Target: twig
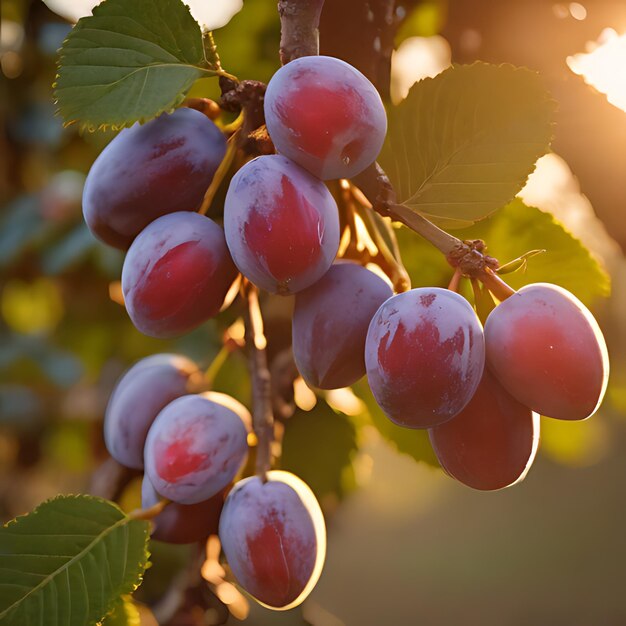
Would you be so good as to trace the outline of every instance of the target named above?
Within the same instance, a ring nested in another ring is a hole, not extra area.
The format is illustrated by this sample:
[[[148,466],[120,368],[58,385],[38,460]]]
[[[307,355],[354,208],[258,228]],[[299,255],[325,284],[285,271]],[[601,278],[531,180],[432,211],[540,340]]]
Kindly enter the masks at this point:
[[[137,509],[129,513],[129,518],[136,520],[150,520],[154,518],[161,513],[166,506],[172,502],[168,499],[162,499],[154,505],[145,509]]]
[[[236,130],[228,140],[227,149],[225,155],[217,169],[211,182],[205,193],[201,206],[198,211],[201,215],[206,215],[214,198],[216,193],[227,174],[231,166],[237,151],[237,136],[240,130]]]
[[[383,214],[387,214],[395,220],[401,222],[426,239],[447,257],[460,247],[463,247],[463,242],[459,239],[443,230],[426,218],[403,205],[393,204],[385,208]]]
[[[278,0],[278,8],[281,24],[280,59],[283,65],[296,58],[319,54],[319,22],[324,0]]]
[[[277,354],[272,360],[270,368],[273,411],[276,419],[283,420],[289,419],[293,414],[295,410],[294,393],[294,381],[299,377],[299,372],[294,362],[292,347],[290,346]]]
[[[243,123],[237,139],[237,146],[250,154],[267,154],[273,151],[273,146],[267,133],[259,133],[259,129],[264,128],[265,123],[263,103],[266,85],[260,81],[248,80],[236,82],[221,79],[220,84],[222,91],[222,96],[220,100],[220,107],[224,110],[234,112],[244,112]]]
[[[501,302],[516,292],[494,273],[499,265],[497,259],[487,255],[485,243],[481,240],[461,240],[443,230],[422,215],[397,202],[395,192],[386,174],[379,164],[375,163],[353,180],[372,204],[373,209],[382,215],[402,223],[419,234],[443,253],[451,266],[455,269],[459,268],[462,275],[480,280]]]
[[[256,473],[265,482],[267,472],[271,467],[271,447],[274,432],[271,393],[271,377],[268,365],[266,350],[267,341],[264,334],[263,321],[258,298],[258,288],[249,282],[245,289],[245,295],[247,302],[247,309],[245,319],[246,332],[245,337],[248,354],[253,396],[253,428],[258,440],[256,462]]]

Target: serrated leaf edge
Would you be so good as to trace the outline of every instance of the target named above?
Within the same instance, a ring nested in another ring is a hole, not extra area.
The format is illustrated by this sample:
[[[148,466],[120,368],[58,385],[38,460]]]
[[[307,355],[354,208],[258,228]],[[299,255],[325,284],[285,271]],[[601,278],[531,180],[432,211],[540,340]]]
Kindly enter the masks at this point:
[[[420,211],[408,203],[416,198],[433,174],[432,172],[429,176],[411,196],[400,203],[408,209],[423,216],[432,221],[449,229],[465,228],[490,217],[513,201],[519,192],[519,190],[509,197],[501,206],[479,219],[475,220],[462,220],[454,218],[442,218]],[[433,77],[426,77],[414,83],[409,90],[407,95],[395,108],[401,107],[407,100],[411,91],[416,85],[434,81],[445,73],[461,69],[476,67],[503,69],[511,70],[512,74],[523,73],[536,76],[541,81],[541,73],[524,66],[518,66],[508,63],[493,64],[477,60],[469,64],[454,63],[439,74]],[[555,138],[555,130],[556,126],[555,115],[558,110],[558,103],[547,90],[543,89],[544,96],[541,102],[551,104],[551,118],[549,122],[551,133],[547,141],[545,154],[549,153],[551,145]],[[531,174],[536,170],[536,161],[532,168],[525,177],[521,189],[526,183]]]
[[[40,512],[41,507],[50,503],[61,500],[91,500],[106,504],[118,510],[123,516],[120,520],[110,527],[102,534],[98,538],[106,536],[115,529],[131,522],[141,522],[141,520],[135,520],[130,517],[115,503],[99,497],[85,494],[60,494],[42,502],[29,512],[14,518],[3,524],[2,528],[8,528],[13,525],[19,523],[19,520],[36,515]],[[148,549],[149,523],[144,521],[144,557],[145,567],[139,562],[140,567],[143,571],[138,575],[138,582],[134,584],[130,590],[122,590],[121,595],[133,593],[142,583],[145,570],[148,565],[150,554]],[[0,613],[0,619],[6,617],[13,609],[17,607],[30,595],[47,584],[53,575],[49,575],[30,591]],[[93,541],[66,563],[55,571],[54,575],[64,570],[78,558],[83,556],[94,543]],[[107,605],[107,610],[100,621],[112,612],[118,598],[112,598]]]
[[[170,114],[180,106],[184,100],[186,95],[191,88],[178,93],[171,103],[156,114],[151,116],[142,116],[136,119],[117,124],[113,123],[106,123],[96,124],[87,119],[82,120],[77,118],[66,120],[63,115],[58,105],[57,84],[60,74],[62,63],[66,56],[63,52],[65,46],[78,23],[87,18],[98,16],[102,9],[101,3],[92,8],[92,14],[79,19],[62,43],[57,52],[56,69],[55,77],[51,86],[53,90],[53,102],[56,106],[55,113],[63,119],[62,126],[66,128],[78,123],[80,132],[92,132],[109,130],[117,131],[131,127],[136,123],[143,124],[155,118],[164,113]],[[201,34],[202,40],[203,61],[206,66],[185,64],[172,64],[173,66],[190,67],[206,73],[210,76],[225,76],[234,78],[222,69],[213,37],[212,31],[205,31],[194,17],[188,5],[181,2],[193,20],[197,24]],[[218,65],[213,69],[207,58],[205,44],[207,36],[215,50],[215,54]],[[138,71],[151,67],[151,64],[138,69]]]

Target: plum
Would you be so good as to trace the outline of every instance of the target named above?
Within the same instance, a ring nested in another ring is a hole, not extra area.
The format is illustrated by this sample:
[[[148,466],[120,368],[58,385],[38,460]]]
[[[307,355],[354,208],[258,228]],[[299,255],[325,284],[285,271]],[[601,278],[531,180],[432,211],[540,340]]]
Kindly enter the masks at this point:
[[[385,139],[387,124],[385,110],[379,94],[371,82],[354,67],[337,58],[325,56],[305,56],[292,61],[277,71],[268,84],[264,102],[265,117],[268,131],[278,152],[288,157],[321,179],[350,178],[360,173],[376,160]]]
[[[149,428],[159,412],[174,399],[192,392],[202,379],[202,374],[194,362],[182,356],[171,354],[158,354],[140,360],[127,371],[119,380],[109,400],[104,419],[104,438],[109,453],[121,464],[134,469],[142,469],[144,445]]]
[[[430,440],[438,460],[447,473],[467,486],[481,490],[497,490],[523,480],[533,461],[539,444],[539,415],[513,398],[486,369],[477,390],[468,405],[456,417],[429,430]]]
[[[145,471],[156,491],[172,501],[184,504],[194,504],[210,498],[230,484],[244,463],[247,452],[247,429],[239,414],[201,394],[183,396],[170,403],[158,414],[148,433],[144,454]]]
[[[334,264],[320,280],[296,295],[292,329],[294,358],[299,371],[310,386],[326,389],[342,388],[351,385],[365,374],[365,362],[364,358],[365,340],[370,321],[381,304],[393,295],[391,288],[384,280],[366,268],[351,262],[339,262]]]
[[[597,323],[590,311],[571,293],[555,285],[544,283],[538,283],[525,286],[497,306],[488,317],[485,326],[487,365],[509,393],[522,403],[544,416],[568,420],[582,420],[592,415],[600,405],[607,387],[609,371],[609,362],[605,340]]]
[[[285,157],[277,155],[265,155],[252,160],[239,170],[232,179],[226,197],[224,213],[224,225],[228,247],[235,263],[243,275],[258,286],[271,292],[285,295],[297,292],[313,284],[328,270],[336,255],[339,244],[339,221],[336,203],[325,185],[306,171]]]
[[[396,295],[383,303],[372,319],[366,340],[365,357],[369,384],[377,402],[389,418],[398,425],[414,428],[429,428],[445,422],[459,413],[470,401],[482,377],[485,357],[483,330],[475,312],[467,301],[455,292],[439,288],[418,288]]]
[[[205,192],[226,152],[226,140],[215,124],[200,112],[187,108],[180,108],[170,114],[164,114],[142,125],[138,123],[121,131],[105,148],[91,167],[83,191],[83,210],[86,223],[97,238],[115,247],[127,249],[142,229],[159,216],[178,211],[196,211],[201,203]]]
[[[307,485],[293,474],[283,471],[269,471],[265,483],[257,475],[238,482],[228,495],[220,518],[219,535],[226,558],[239,584],[262,604],[270,608],[284,610],[294,607],[304,601],[319,579],[324,563],[326,547],[326,535],[323,515],[314,495]]]
[[[153,528],[151,538],[160,541],[177,544],[193,543],[204,540],[210,535],[218,532],[220,514],[224,503],[224,489],[207,500],[195,504],[187,505],[171,502],[157,516],[152,519]],[[142,508],[149,508],[158,503],[161,498],[145,474],[142,483]]]
[[[157,218],[139,234],[128,251],[122,271],[122,287],[127,311],[136,328],[147,335],[159,338],[178,336],[193,329],[218,313],[230,288],[238,273],[229,254],[222,229],[210,219],[197,213],[177,212]]]

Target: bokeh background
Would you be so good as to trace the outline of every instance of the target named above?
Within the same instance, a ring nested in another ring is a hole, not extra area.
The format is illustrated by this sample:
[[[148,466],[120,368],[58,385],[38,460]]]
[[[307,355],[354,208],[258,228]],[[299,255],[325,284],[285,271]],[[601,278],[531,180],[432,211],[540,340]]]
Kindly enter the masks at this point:
[[[522,195],[526,203],[550,212],[587,245],[613,279],[611,297],[602,299],[585,274],[576,286],[597,315],[607,337],[613,370],[606,401],[598,414],[584,423],[544,423],[539,457],[524,483],[499,493],[476,493],[453,482],[437,469],[427,451],[405,455],[381,436],[355,397],[335,399],[351,416],[331,413],[301,385],[295,391],[300,410],[287,430],[284,465],[296,469],[315,487],[327,513],[329,544],[326,568],[316,589],[302,609],[280,614],[252,606],[247,624],[266,625],[373,626],[377,625],[478,626],[617,626],[626,624],[626,371],[626,267],[623,256],[626,232],[626,2],[590,0],[582,2],[453,0],[400,3],[396,15],[405,19],[395,42],[390,96],[397,103],[415,80],[441,71],[452,62],[508,62],[538,70],[559,105],[553,153],[542,158]],[[74,128],[63,128],[52,103],[55,53],[72,25],[38,0],[1,0],[0,63],[0,518],[8,520],[55,494],[88,491],[93,471],[107,459],[101,436],[103,410],[115,380],[133,361],[155,352],[180,351],[207,367],[219,350],[222,327],[213,321],[177,341],[150,340],[134,329],[121,304],[119,280],[123,255],[96,242],[81,221],[81,193],[86,173],[111,133],[81,134]],[[279,24],[274,0],[245,0],[244,9],[215,34],[224,66],[239,77],[267,80],[278,66]],[[154,562],[140,598],[151,603],[162,597],[173,572],[184,564],[188,549],[154,545]],[[446,283],[446,272],[415,237],[402,237],[409,258],[434,264],[409,266],[416,283]],[[216,388],[250,401],[244,358],[235,353],[217,377]],[[285,329],[284,307],[265,302],[273,324]],[[193,93],[217,97],[214,83],[202,80]],[[123,498],[134,503],[137,484]],[[204,624],[218,623],[214,614],[205,614]],[[326,0],[330,12],[342,0]],[[357,43],[350,60],[358,65]]]

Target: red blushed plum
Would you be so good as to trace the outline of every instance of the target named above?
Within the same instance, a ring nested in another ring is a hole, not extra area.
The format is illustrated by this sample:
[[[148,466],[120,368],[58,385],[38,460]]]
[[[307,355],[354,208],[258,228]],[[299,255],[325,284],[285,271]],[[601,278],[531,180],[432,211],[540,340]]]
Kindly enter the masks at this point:
[[[87,224],[94,235],[110,245],[123,249],[127,249],[140,231],[155,219],[165,214],[180,211],[195,211],[201,203],[205,192],[225,154],[226,148],[225,138],[216,125],[200,112],[187,108],[181,108],[170,114],[165,114],[142,125],[137,124],[120,132],[105,148],[91,167],[83,192],[83,212]]]
[[[481,379],[484,368],[484,339],[481,324],[468,301],[453,291],[437,288],[419,288],[395,296],[385,302],[374,315],[367,334],[365,356],[368,380],[376,400],[388,417],[398,425],[413,428],[429,428],[445,422],[459,413],[470,401]]]
[[[393,295],[391,288],[383,279],[362,266],[349,262],[341,262],[333,265],[319,281],[296,295],[292,329],[294,358],[299,371],[309,385],[324,389],[331,389],[350,386],[365,374],[365,362],[364,358],[365,340],[371,319],[382,303]]]
[[[136,328],[147,335],[160,338],[176,336],[191,330],[218,313],[237,273],[227,248],[223,230],[209,218],[196,213],[180,212],[160,217],[145,228],[135,240],[127,254],[122,271],[122,285],[127,311]]]
[[[160,541],[177,544],[191,543],[204,540],[210,535],[218,533],[219,520],[224,502],[224,492],[221,491],[207,500],[191,505],[185,505],[172,502],[165,507],[162,512],[152,519],[153,527],[151,538]],[[161,499],[146,475],[142,482],[142,508],[148,508],[158,503]]]
[[[264,102],[265,115],[268,131],[278,152],[285,155],[321,179],[350,178],[360,173],[376,159],[383,144],[387,128],[385,109],[378,93],[370,81],[355,68],[339,59],[325,56],[306,56],[292,61],[277,71],[268,84]]]
[[[272,609],[285,610],[298,605],[308,596],[319,579],[324,563],[326,548],[326,535],[323,515],[315,497],[307,485],[293,474],[283,471],[269,471],[265,484],[256,476],[239,481],[228,495],[220,518],[219,535],[226,558],[239,584],[260,603]]]
[[[609,367],[607,349],[601,330],[589,310],[569,292],[555,285],[540,283],[525,286],[497,306],[489,316],[485,325],[485,335],[488,366],[508,392],[525,405],[545,416],[568,420],[580,420],[591,416],[600,405],[608,383]]]
[[[242,167],[231,180],[225,203],[224,222],[227,243],[235,263],[242,273],[255,284],[271,292],[284,295],[297,292],[314,283],[328,270],[336,255],[339,244],[339,223],[337,206],[332,196],[324,184],[287,158],[277,155],[269,155],[256,158]]]
[[[159,354],[142,359],[127,371],[118,382],[110,398],[106,411],[104,422],[104,435],[107,448],[112,457],[125,466],[136,469],[143,469],[144,446],[148,431],[158,413],[174,399],[192,392],[203,378],[195,363],[184,357],[171,354]]]
[[[210,498],[226,487],[231,482],[245,461],[247,450],[247,429],[239,415],[222,404],[213,401],[202,395],[187,395],[173,401],[160,412],[148,432],[144,454],[145,471],[150,481],[158,493],[171,500],[183,504],[194,504]]]
[[[504,488],[522,480],[530,468],[537,451],[539,439],[539,416],[513,398],[486,369],[483,377],[473,397],[467,406],[451,420],[430,430],[429,435],[434,450],[440,463],[447,473],[465,485],[480,490],[494,490]]]

